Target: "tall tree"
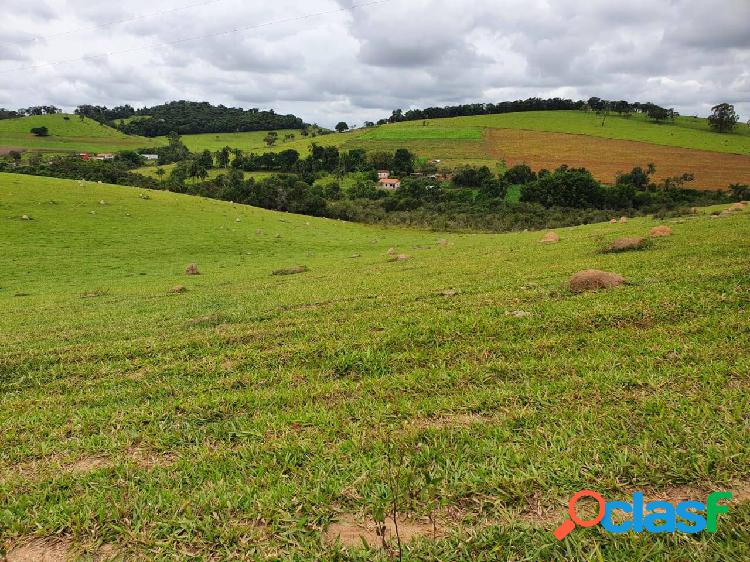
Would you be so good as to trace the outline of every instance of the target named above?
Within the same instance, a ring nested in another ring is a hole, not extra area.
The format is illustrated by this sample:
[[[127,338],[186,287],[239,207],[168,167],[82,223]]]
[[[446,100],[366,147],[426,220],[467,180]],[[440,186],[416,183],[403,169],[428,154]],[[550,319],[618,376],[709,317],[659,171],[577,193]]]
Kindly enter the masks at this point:
[[[735,127],[740,118],[736,113],[733,105],[726,103],[722,103],[712,107],[712,113],[708,118],[709,125],[714,131],[722,133],[731,132]]]
[[[348,130],[349,128],[348,124],[346,122],[342,121],[335,126],[336,131],[340,133]]]

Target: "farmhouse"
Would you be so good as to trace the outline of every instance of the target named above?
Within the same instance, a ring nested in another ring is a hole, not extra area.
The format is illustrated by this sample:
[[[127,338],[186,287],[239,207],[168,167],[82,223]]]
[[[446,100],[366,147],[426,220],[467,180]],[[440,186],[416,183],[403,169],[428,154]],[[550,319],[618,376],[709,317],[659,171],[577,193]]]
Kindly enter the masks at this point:
[[[142,154],[141,156],[145,159],[149,161],[153,161],[158,160],[159,156],[156,154]]]
[[[100,153],[95,156],[92,156],[86,153],[81,153],[80,157],[84,160],[96,160],[100,161],[109,160],[113,160],[115,157],[115,155],[111,153]]]
[[[390,172],[386,170],[380,170],[376,173],[378,173],[378,179],[380,180],[389,178],[390,174]]]
[[[381,178],[379,181],[379,188],[387,190],[398,190],[401,186],[401,181],[397,178]]]

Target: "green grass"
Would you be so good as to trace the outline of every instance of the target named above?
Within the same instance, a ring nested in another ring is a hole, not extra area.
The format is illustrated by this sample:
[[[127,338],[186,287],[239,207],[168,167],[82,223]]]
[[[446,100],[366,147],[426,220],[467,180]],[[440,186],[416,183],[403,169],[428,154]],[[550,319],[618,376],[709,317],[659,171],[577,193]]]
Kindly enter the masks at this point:
[[[710,151],[750,155],[750,127],[740,123],[733,134],[722,134],[711,131],[705,119],[689,117],[680,117],[673,123],[655,124],[640,115],[634,115],[630,119],[611,114],[601,126],[602,119],[594,114],[575,111],[543,111],[429,120],[426,128],[433,127],[444,130],[454,127],[461,129],[474,127],[525,129],[538,131],[557,132],[588,135],[613,139],[639,141],[649,143]],[[383,128],[400,130],[425,128],[422,121],[415,121],[388,125]]]
[[[429,126],[425,125],[417,127],[378,127],[365,131],[359,138],[363,140],[412,140],[431,139],[450,140],[454,139],[463,140],[477,140],[482,139],[482,128],[478,127],[473,128],[467,127],[440,127],[438,123],[438,126]]]
[[[728,489],[750,475],[750,365],[749,296],[750,211],[714,220],[705,214],[670,224],[676,233],[637,253],[601,254],[599,250],[618,235],[642,235],[658,222],[641,218],[622,225],[599,224],[559,230],[563,241],[550,247],[538,243],[540,233],[462,235],[379,228],[273,212],[170,193],[0,173],[0,546],[1,550],[30,537],[66,536],[82,549],[111,542],[143,559],[385,560],[383,553],[325,547],[320,534],[342,512],[372,516],[389,498],[388,449],[400,468],[398,510],[418,515],[451,513],[445,537],[408,546],[403,560],[741,560],[750,557],[750,504],[733,504],[715,534],[614,536],[596,529],[578,530],[560,544],[549,533],[563,519],[563,506],[572,493],[587,486],[613,498],[635,489],[666,490],[675,485]],[[573,295],[564,286],[571,273],[591,267],[622,273],[631,284],[614,290]],[[519,515],[538,507],[552,507],[553,517],[539,522]],[[272,271],[302,265],[310,270],[299,275],[271,276]],[[409,261],[387,262],[388,248],[411,255]],[[197,263],[202,276],[184,276],[188,263]],[[187,293],[169,294],[175,285],[185,285]],[[520,319],[506,313],[521,310],[531,314]]]
[[[121,150],[155,146],[166,144],[165,139],[150,139],[143,137],[125,135],[115,129],[102,125],[95,121],[87,118],[82,120],[76,115],[55,114],[55,115],[32,116],[16,119],[0,120],[0,147],[15,148],[30,150],[87,152],[115,152]],[[47,137],[38,137],[30,133],[31,128],[41,127],[46,125],[51,135]]]
[[[189,135],[183,135],[182,140],[189,149],[193,152],[199,152],[207,149],[213,152],[217,151],[227,146],[231,148],[239,148],[246,152],[265,152],[270,150],[263,139],[267,136],[268,132],[264,131],[251,131],[253,132],[233,133],[213,133]],[[284,136],[288,134],[293,134],[298,139],[304,139],[298,130],[283,130],[277,131],[279,136],[277,143],[278,148],[284,149],[285,145],[294,141],[283,142]]]

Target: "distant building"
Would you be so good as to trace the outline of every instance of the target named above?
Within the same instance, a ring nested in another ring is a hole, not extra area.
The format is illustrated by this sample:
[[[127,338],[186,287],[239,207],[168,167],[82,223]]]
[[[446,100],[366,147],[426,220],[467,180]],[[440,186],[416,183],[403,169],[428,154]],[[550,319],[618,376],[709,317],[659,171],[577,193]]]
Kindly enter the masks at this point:
[[[95,158],[95,159],[100,160],[113,160],[115,157],[115,155],[111,153],[99,153]]]
[[[158,160],[159,156],[156,154],[142,154],[141,156],[147,160],[152,161]]]
[[[398,190],[401,186],[401,181],[397,178],[381,178],[379,181],[379,188],[387,190]]]
[[[389,178],[390,174],[390,172],[386,170],[380,170],[376,173],[378,173],[378,179],[380,179],[380,180]]]
[[[79,155],[82,160],[86,161],[90,160],[90,155],[87,153],[80,153]]]

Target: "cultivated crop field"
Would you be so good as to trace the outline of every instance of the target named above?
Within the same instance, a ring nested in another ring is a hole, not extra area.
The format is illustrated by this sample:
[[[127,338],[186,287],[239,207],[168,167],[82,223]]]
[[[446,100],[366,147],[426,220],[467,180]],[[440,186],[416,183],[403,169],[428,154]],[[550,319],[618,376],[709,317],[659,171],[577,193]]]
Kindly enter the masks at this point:
[[[388,551],[375,535],[375,521],[397,510],[404,560],[741,560],[750,558],[750,268],[750,209],[712,218],[709,211],[664,223],[645,218],[558,230],[559,244],[539,244],[542,233],[450,234],[380,228],[273,212],[165,192],[0,173],[0,555],[115,556],[138,560],[386,560],[398,557],[392,522],[387,522]],[[642,489],[651,498],[704,500],[710,490],[734,490],[735,497],[714,534],[612,535],[597,528],[576,530],[560,544],[550,532],[564,520],[567,499],[581,488],[593,488],[613,500]],[[574,294],[565,285],[571,274],[588,267],[621,273],[629,283],[614,289]],[[618,236],[643,236],[660,223],[673,227],[673,236],[652,239],[644,250],[610,254],[599,251]],[[271,275],[276,270],[306,266],[295,275]],[[184,274],[193,262],[201,275]]]
[[[657,180],[689,173],[695,175],[695,180],[686,186],[702,189],[716,189],[725,190],[730,183],[741,183],[750,184],[750,156],[687,149],[661,145],[649,145],[639,142],[597,138],[592,136],[509,129],[486,129],[486,138],[489,151],[498,160],[503,160],[509,165],[524,163],[536,170],[544,168],[552,170],[564,164],[574,167],[587,167],[601,182],[614,183],[617,173],[628,171],[638,165],[645,168],[648,163],[655,163],[657,172],[654,176]]]
[[[0,120],[0,150],[5,147],[16,149],[61,152],[67,151],[108,152],[149,147],[167,144],[163,138],[151,139],[143,137],[126,135],[114,129],[87,118],[82,120],[76,115],[55,114]],[[38,137],[30,133],[30,129],[44,126],[48,128],[50,137]]]

